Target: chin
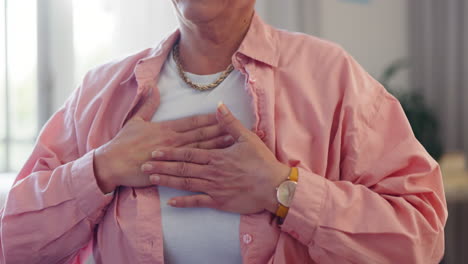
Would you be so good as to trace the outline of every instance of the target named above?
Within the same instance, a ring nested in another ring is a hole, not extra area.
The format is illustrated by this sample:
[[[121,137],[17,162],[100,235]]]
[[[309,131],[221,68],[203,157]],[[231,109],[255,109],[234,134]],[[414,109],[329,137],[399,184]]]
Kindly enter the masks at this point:
[[[185,19],[195,23],[199,23],[208,22],[218,17],[229,8],[229,0],[174,0],[181,14]]]

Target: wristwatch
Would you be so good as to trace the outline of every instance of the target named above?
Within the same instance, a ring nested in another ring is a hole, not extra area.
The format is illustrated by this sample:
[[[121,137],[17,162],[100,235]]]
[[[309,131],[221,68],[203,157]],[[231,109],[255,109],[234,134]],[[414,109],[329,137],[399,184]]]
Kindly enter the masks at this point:
[[[298,180],[298,170],[296,167],[292,167],[290,173],[290,174],[287,180],[283,182],[276,188],[277,192],[278,209],[275,214],[281,218],[285,218],[287,214],[293,198],[296,188]]]

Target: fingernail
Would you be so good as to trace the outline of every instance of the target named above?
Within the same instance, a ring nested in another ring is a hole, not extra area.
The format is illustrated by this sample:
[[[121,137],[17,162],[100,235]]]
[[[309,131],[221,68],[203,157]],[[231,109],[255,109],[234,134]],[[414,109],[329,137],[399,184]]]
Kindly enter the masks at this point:
[[[154,184],[159,184],[160,178],[161,177],[153,175],[151,176],[150,177],[150,182],[152,182]]]
[[[176,204],[176,200],[170,200],[170,202],[169,200],[167,204],[171,206],[175,206]]]
[[[164,153],[161,151],[155,151],[153,152],[152,153],[152,158],[159,158],[164,156]]]
[[[233,137],[229,135],[225,137],[224,136],[224,141],[227,142],[229,142],[233,140]]]
[[[149,171],[153,169],[153,166],[149,164],[143,164],[141,168],[143,171]]]
[[[229,111],[225,104],[221,101],[218,104],[218,108],[221,114],[223,115],[227,115],[229,112]]]

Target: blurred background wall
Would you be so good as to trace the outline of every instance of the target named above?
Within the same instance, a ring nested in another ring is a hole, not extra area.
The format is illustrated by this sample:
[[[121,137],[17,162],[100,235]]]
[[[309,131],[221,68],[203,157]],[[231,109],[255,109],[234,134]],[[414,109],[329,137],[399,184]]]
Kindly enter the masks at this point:
[[[307,0],[291,0],[286,6],[283,0],[259,0],[257,9],[265,19],[273,25],[293,31],[300,31],[339,43],[350,53],[374,76],[381,74],[386,67],[396,59],[408,57],[408,29],[408,9],[406,0],[378,1],[371,1],[367,4],[357,3],[353,1]],[[408,84],[408,77],[401,75],[396,81],[400,87]]]

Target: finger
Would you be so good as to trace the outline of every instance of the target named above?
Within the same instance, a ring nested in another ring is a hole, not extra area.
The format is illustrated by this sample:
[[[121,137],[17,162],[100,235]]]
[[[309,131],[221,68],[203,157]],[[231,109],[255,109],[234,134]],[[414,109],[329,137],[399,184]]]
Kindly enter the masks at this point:
[[[200,179],[188,178],[182,178],[166,175],[154,174],[149,177],[149,180],[152,184],[160,186],[164,186],[180,190],[195,192],[204,192],[209,189],[210,182],[205,180]]]
[[[145,163],[141,167],[142,171],[147,174],[159,174],[170,175],[178,177],[186,177],[207,179],[211,178],[215,173],[211,167],[206,165],[202,165],[191,163],[186,162],[164,161],[160,161],[152,162],[150,161]]]
[[[216,116],[216,114],[213,113],[202,115],[197,115],[180,119],[177,120],[173,120],[162,122],[168,125],[168,127],[177,132],[184,132],[198,128],[217,124],[218,122]]]
[[[234,141],[239,141],[239,139],[245,138],[249,133],[250,131],[245,127],[243,125],[231,112],[223,102],[218,103],[217,114],[217,118],[219,123],[224,129],[227,132],[236,140]]]
[[[210,126],[194,129],[186,132],[180,133],[179,132],[178,139],[182,145],[209,140],[221,135],[226,134],[226,133],[218,124]]]
[[[159,161],[175,161],[191,163],[202,164],[202,165],[207,164],[210,162],[215,150],[210,150],[190,148],[160,148],[162,149],[155,150],[152,154],[152,159]]]
[[[132,119],[141,119],[147,121],[151,120],[155,110],[156,109],[160,99],[160,96],[158,92],[155,92],[151,90],[147,96],[143,99],[141,99],[141,106],[139,106],[138,110],[134,116],[133,115]]]
[[[216,138],[201,142],[197,142],[183,146],[189,148],[208,149],[221,149],[226,148],[230,146],[235,143],[235,142],[232,136],[228,135],[225,135],[217,137]]]
[[[217,204],[214,199],[209,196],[209,195],[204,194],[201,194],[197,195],[181,197],[178,197],[172,198],[168,201],[168,205],[173,206],[171,207],[186,208],[211,208],[215,209],[217,208]]]

